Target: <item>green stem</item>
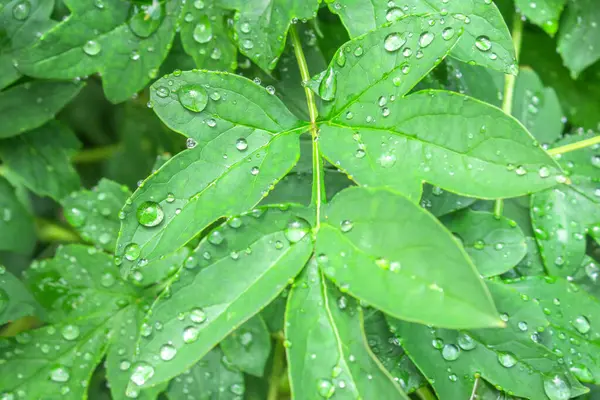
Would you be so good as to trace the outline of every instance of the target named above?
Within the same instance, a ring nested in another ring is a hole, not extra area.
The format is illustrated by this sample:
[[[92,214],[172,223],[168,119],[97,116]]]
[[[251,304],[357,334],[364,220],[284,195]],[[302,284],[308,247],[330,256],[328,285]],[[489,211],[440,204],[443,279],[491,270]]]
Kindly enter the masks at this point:
[[[416,390],[415,394],[422,400],[437,400],[437,398],[431,391],[427,385]]]
[[[595,145],[596,144],[600,144],[600,135],[588,139],[576,142],[563,146],[551,149],[547,151],[550,155],[556,155],[578,150]]]
[[[81,242],[81,239],[78,234],[60,225],[54,223],[50,221],[42,219],[36,219],[36,224],[37,236],[40,241],[45,242]]]
[[[318,143],[319,136],[318,129],[316,122],[318,115],[314,94],[308,86],[304,86],[310,120],[310,131],[312,139],[313,180],[312,191],[312,203],[316,209],[316,225],[315,230],[318,231],[320,224],[321,204],[325,202],[324,194],[323,165],[323,160],[319,152]],[[310,81],[310,76],[306,60],[302,48],[301,42],[295,26],[290,27],[290,34],[303,83]]]
[[[285,350],[283,345],[283,341],[279,340],[275,340],[275,347],[273,357],[273,362],[270,376],[269,381],[269,386],[267,400],[277,400],[281,383],[281,377],[285,367]]]
[[[504,93],[503,96],[502,109],[506,114],[511,115],[512,113],[514,94],[515,85],[518,72],[518,59],[519,61],[522,42],[523,28],[523,22],[519,13],[515,13],[513,19],[512,39],[515,50],[515,54],[517,65],[516,74],[509,74],[505,75]],[[503,209],[503,199],[497,199],[494,208],[494,215],[499,218],[501,216]]]
[[[109,158],[115,154],[120,148],[120,144],[112,144],[110,145],[83,150],[74,155],[72,159],[73,163],[92,163],[105,160]]]
[[[0,331],[0,337],[11,337],[15,336],[20,333],[37,327],[42,324],[40,320],[35,317],[31,316],[27,316],[14,321],[10,323],[2,329]]]

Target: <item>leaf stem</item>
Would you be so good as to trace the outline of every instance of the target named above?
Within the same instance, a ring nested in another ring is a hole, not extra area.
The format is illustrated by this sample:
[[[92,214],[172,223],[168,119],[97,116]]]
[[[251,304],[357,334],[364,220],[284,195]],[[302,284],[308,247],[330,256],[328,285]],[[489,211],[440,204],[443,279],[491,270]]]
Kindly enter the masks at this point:
[[[75,154],[72,158],[73,163],[92,163],[105,160],[113,155],[122,147],[118,144],[112,144],[104,146],[87,149],[83,150]]]
[[[578,150],[595,145],[596,144],[600,144],[600,134],[591,138],[584,140],[568,144],[569,145],[561,146],[556,148],[550,149],[547,152],[551,155],[556,155]]]
[[[314,94],[308,86],[304,86],[310,120],[310,131],[312,139],[313,180],[312,189],[312,198],[311,202],[316,208],[316,232],[320,227],[321,209],[321,205],[325,200],[323,195],[324,191],[323,168],[323,160],[319,152],[318,143],[319,136],[318,129],[316,122],[318,115]],[[303,83],[310,80],[310,76],[305,56],[303,52],[301,42],[296,28],[293,24],[290,29],[290,34]]]
[[[269,382],[269,386],[267,400],[277,400],[279,392],[280,384],[281,384],[280,379],[283,373],[285,366],[285,352],[282,340],[276,339],[273,357],[273,362],[270,375]]]
[[[513,19],[513,28],[511,34],[515,51],[515,56],[517,64],[517,68],[515,74],[506,74],[505,77],[504,92],[503,96],[502,109],[507,115],[511,115],[513,106],[514,92],[516,80],[518,73],[518,61],[520,57],[520,53],[522,44],[523,28],[523,22],[519,13],[515,13]],[[503,199],[497,199],[494,208],[494,214],[498,219],[501,215],[503,210]]]
[[[81,242],[79,235],[67,228],[50,221],[43,219],[36,218],[36,230],[38,239],[43,242]]]
[[[424,400],[437,400],[437,398],[431,391],[428,386],[424,386],[418,389],[417,389],[415,393],[419,399]]]

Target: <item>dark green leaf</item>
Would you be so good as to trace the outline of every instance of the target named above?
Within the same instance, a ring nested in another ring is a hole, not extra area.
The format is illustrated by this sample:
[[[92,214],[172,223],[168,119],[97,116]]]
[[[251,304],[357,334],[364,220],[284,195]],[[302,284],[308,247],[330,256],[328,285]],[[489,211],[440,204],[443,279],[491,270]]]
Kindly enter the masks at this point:
[[[244,0],[219,0],[224,7],[237,10],[234,20],[234,27],[240,52],[248,57],[266,72],[274,69],[284,48],[288,30],[291,23],[295,23],[299,20],[315,18],[320,1],[314,0],[304,0],[300,1],[288,0],[268,0],[257,3]]]
[[[119,229],[119,212],[130,193],[126,187],[103,178],[93,190],[83,190],[72,193],[62,201],[65,218],[69,224],[75,228],[85,240],[108,251],[114,250]]]
[[[521,13],[533,23],[539,26],[550,35],[553,35],[557,32],[558,28],[559,19],[567,0],[537,0],[534,2],[527,0],[515,0],[515,5]]]
[[[82,88],[84,84],[69,82],[33,81],[12,87],[0,93],[0,125],[2,129],[0,133],[0,138],[7,138],[41,126],[53,118]]]
[[[476,201],[476,199],[455,194],[444,190],[437,186],[425,185],[423,187],[423,193],[420,204],[425,209],[434,215],[438,217],[463,209],[468,207]]]
[[[468,328],[494,326],[501,324],[490,296],[467,254],[452,235],[431,215],[405,197],[385,189],[350,188],[339,193],[328,207],[318,235],[317,248],[318,259],[326,275],[345,291],[390,315],[407,320],[454,328]]]
[[[293,398],[298,400],[324,398],[354,399],[358,398],[371,399],[408,399],[369,349],[363,329],[363,318],[362,311],[356,300],[342,293],[324,278],[313,258],[308,264],[300,278],[295,282],[289,297],[286,313],[286,350],[289,363],[290,386]]]
[[[545,269],[536,240],[532,237],[525,237],[527,248],[527,252],[525,256],[519,263],[515,268],[520,275],[525,276],[545,275]]]
[[[21,254],[30,254],[36,242],[34,222],[33,217],[16,196],[15,190],[6,179],[0,177],[0,250],[4,250],[14,252]]]
[[[600,9],[595,0],[569,0],[563,21],[561,25],[558,42],[558,51],[561,55],[565,64],[571,72],[571,75],[575,78],[586,68],[596,62],[600,57],[600,47],[595,39],[600,36],[600,25],[597,23],[600,18]]]
[[[465,33],[452,53],[453,57],[466,62],[471,62],[508,73],[516,74],[517,70],[513,45],[508,29],[497,7],[490,1],[459,1],[441,2],[430,0],[409,0],[397,5],[386,0],[348,0],[343,3],[339,2],[334,2],[329,5],[330,11],[339,14],[351,37],[356,37],[375,28],[403,17],[405,13],[416,14],[442,14],[447,25],[453,19],[463,22]]]
[[[224,73],[206,72],[184,72],[163,78],[152,86],[152,98],[155,111],[170,128],[187,136],[190,149],[180,153],[171,159],[145,181],[133,195],[124,209],[125,216],[116,252],[123,260],[122,270],[127,273],[135,262],[146,260],[150,262],[183,246],[209,224],[221,217],[245,212],[259,202],[276,182],[294,165],[299,155],[299,134],[307,128],[289,112],[277,97],[270,95],[264,88],[244,78]],[[155,217],[149,220],[139,218],[138,211],[149,205],[155,208]],[[124,256],[128,245],[139,250]]]
[[[73,191],[78,189],[80,185],[79,176],[69,161],[81,144],[70,129],[56,121],[50,122],[36,129],[11,138],[0,140],[0,158],[8,169],[8,173],[16,180],[40,196],[49,196],[58,202]]]
[[[479,272],[485,277],[499,275],[513,268],[525,256],[527,249],[524,235],[515,222],[503,217],[498,218],[492,213],[465,210],[445,217],[441,220],[451,232],[456,235],[475,264]]]
[[[573,282],[600,300],[600,264],[589,256],[585,256],[583,260],[581,268],[576,272],[573,278]]]
[[[450,90],[473,97],[490,104],[501,107],[504,94],[504,85],[505,75],[500,72],[487,68],[462,62],[448,58],[445,61],[447,71],[446,84],[446,89]]]
[[[195,363],[234,330],[272,301],[296,275],[305,264],[312,251],[308,221],[295,215],[307,213],[304,209],[292,208],[287,211],[271,208],[263,209],[232,219],[207,235],[193,254],[195,262],[188,262],[167,282],[163,284],[164,289],[147,313],[140,338],[132,380],[140,387],[152,386],[176,376]]]
[[[24,53],[19,61],[19,70],[28,75],[42,78],[71,79],[99,72],[102,77],[105,94],[110,101],[115,103],[124,101],[143,88],[158,73],[158,69],[166,56],[173,40],[176,26],[181,10],[181,1],[169,0],[147,4],[134,4],[117,0],[108,0],[85,2],[69,0],[65,2],[71,11],[70,15],[42,37],[33,47]]]
[[[5,267],[0,265],[0,325],[13,321],[26,316],[33,316],[44,317],[44,310],[36,301],[28,290],[19,279],[7,271]]]
[[[238,328],[222,341],[220,345],[232,366],[244,372],[262,378],[271,349],[271,340],[270,333],[265,322],[260,315],[256,315]]]

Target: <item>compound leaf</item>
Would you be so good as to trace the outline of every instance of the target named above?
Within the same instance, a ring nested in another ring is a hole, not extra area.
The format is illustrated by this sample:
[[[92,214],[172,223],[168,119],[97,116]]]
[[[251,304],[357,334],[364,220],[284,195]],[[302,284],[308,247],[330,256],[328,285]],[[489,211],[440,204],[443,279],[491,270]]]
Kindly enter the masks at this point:
[[[48,196],[59,201],[73,191],[78,189],[80,185],[79,175],[71,164],[70,160],[76,150],[80,149],[81,144],[70,129],[56,121],[51,121],[41,127],[14,137],[0,140],[0,158],[8,169],[7,173],[16,180],[40,196]]]
[[[335,394],[335,398],[346,399],[365,398],[408,399],[374,355],[369,350],[363,328],[363,318],[362,311],[356,300],[342,293],[324,278],[314,259],[308,263],[301,276],[294,284],[288,299],[286,310],[286,338],[290,344],[286,350],[289,363],[289,372],[292,395],[295,399],[304,399],[329,398]]]
[[[497,218],[493,213],[466,210],[446,216],[442,221],[449,230],[458,237],[482,276],[487,277],[499,275],[515,267],[523,258],[527,252],[527,246],[524,235],[515,222],[503,217]]]
[[[262,377],[271,351],[271,337],[267,326],[261,315],[256,315],[249,320],[233,332],[221,342],[220,346],[232,366],[244,372],[258,377]]]
[[[0,92],[0,127],[0,139],[15,136],[26,131],[40,127],[50,120],[68,103],[72,100],[83,87],[83,83],[42,81],[34,81],[21,84]]]
[[[489,294],[468,256],[453,236],[431,215],[405,197],[386,189],[349,188],[339,193],[328,206],[317,237],[316,248],[319,262],[326,275],[345,291],[390,315],[406,320],[454,328],[467,328],[497,326],[501,324]]]
[[[585,69],[600,59],[600,47],[595,39],[600,35],[600,24],[597,23],[600,18],[600,9],[594,0],[569,0],[564,19],[559,34],[557,51],[561,54],[564,64],[571,72],[572,77],[575,78]]]
[[[452,56],[462,61],[481,65],[507,73],[516,74],[516,65],[514,49],[510,34],[502,16],[495,4],[490,1],[469,0],[444,2],[429,0],[408,0],[399,5],[392,4],[386,0],[373,0],[369,1],[355,0],[349,0],[342,2],[332,2],[329,6],[330,10],[339,15],[350,34],[352,38],[356,37],[385,24],[403,18],[406,13],[415,14],[443,14],[445,23],[451,23],[453,19],[464,23],[464,35],[452,52]],[[438,25],[444,25],[440,20]]]
[[[164,285],[164,289],[147,313],[139,340],[132,381],[141,387],[152,386],[170,379],[193,365],[234,330],[272,301],[299,272],[305,264],[312,251],[309,223],[300,216],[306,214],[306,209],[294,207],[282,212],[279,208],[262,209],[232,219],[209,233],[202,241],[192,255],[196,262],[188,262]]]
[[[116,103],[124,101],[145,87],[150,80],[155,77],[171,46],[175,33],[177,21],[181,12],[181,2],[176,0],[139,5],[117,0],[105,0],[93,2],[82,2],[74,0],[64,2],[72,13],[65,19],[41,37],[19,60],[19,70],[28,75],[42,78],[71,79],[98,72],[102,76],[105,94],[110,101]]]
[[[128,201],[116,253],[123,259],[122,270],[127,274],[133,263],[143,259],[150,262],[183,246],[209,224],[221,217],[245,212],[265,197],[272,186],[293,167],[299,156],[299,134],[306,130],[306,126],[289,112],[280,100],[250,80],[231,74],[201,71],[178,73],[161,79],[152,86],[151,100],[158,115],[170,128],[187,136],[189,149],[173,157],[143,183]]]

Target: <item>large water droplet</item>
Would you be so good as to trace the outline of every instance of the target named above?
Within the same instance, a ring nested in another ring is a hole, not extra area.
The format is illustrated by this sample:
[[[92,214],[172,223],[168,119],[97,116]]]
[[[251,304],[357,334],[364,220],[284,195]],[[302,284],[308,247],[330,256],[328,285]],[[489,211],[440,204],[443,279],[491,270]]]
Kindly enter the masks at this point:
[[[141,203],[137,210],[136,215],[138,222],[142,225],[148,227],[153,227],[159,225],[163,221],[164,217],[164,213],[162,207],[158,203],[151,201],[146,201]]]
[[[585,365],[579,364],[578,364],[571,366],[569,369],[572,374],[579,380],[583,382],[589,383],[593,383],[594,381],[594,377],[592,373],[589,368],[588,369]]]
[[[420,45],[422,49],[430,45],[433,41],[436,35],[430,32],[423,32],[419,38],[419,45]]]
[[[192,326],[188,326],[190,327],[185,328],[183,332],[183,341],[186,343],[192,343],[196,341],[199,335],[200,330],[196,327]]]
[[[304,238],[310,231],[311,227],[309,223],[305,220],[301,218],[296,218],[289,222],[284,232],[285,237],[287,238],[290,243],[294,243],[298,242]]]
[[[340,227],[341,231],[345,233],[350,231],[353,227],[353,222],[349,220],[344,220],[340,223]]]
[[[98,42],[93,40],[88,40],[83,46],[83,50],[87,55],[94,56],[100,53],[101,51],[101,46]]]
[[[572,322],[572,324],[579,333],[584,334],[588,333],[590,331],[591,327],[589,320],[585,317],[585,316],[581,315],[575,318]]]
[[[130,243],[125,247],[124,254],[125,258],[129,261],[133,261],[140,257],[140,248],[138,244],[134,243]]]
[[[442,32],[442,38],[445,40],[449,40],[453,38],[455,33],[455,32],[454,28],[450,27],[446,27]]]
[[[179,89],[178,96],[179,102],[187,109],[194,112],[199,112],[203,111],[208,103],[208,95],[205,89],[201,85],[197,84],[190,84],[183,86]]]
[[[387,10],[386,15],[386,20],[390,22],[393,22],[398,20],[405,15],[401,8],[397,7],[392,7]]]
[[[190,312],[190,320],[196,324],[200,324],[206,321],[207,317],[206,313],[205,312],[202,308],[196,307],[198,308],[193,308]]]
[[[474,339],[470,336],[468,334],[462,333],[458,337],[457,341],[458,345],[461,349],[468,351],[473,349],[476,347],[476,343]]]
[[[65,218],[69,224],[76,228],[83,226],[85,222],[87,217],[86,213],[82,210],[78,208],[72,207],[74,208],[65,209],[64,214]]]
[[[445,360],[450,361],[452,361],[457,360],[460,354],[460,350],[456,345],[452,344],[445,344],[442,350],[442,356]]]
[[[203,15],[200,19],[198,23],[195,27],[193,31],[193,37],[196,42],[201,43],[206,43],[210,41],[213,36],[213,32],[212,25],[207,15]]]
[[[61,329],[61,333],[64,339],[71,341],[76,339],[79,337],[80,333],[80,329],[75,325],[74,325],[68,324],[70,325],[66,325]]]
[[[150,365],[146,363],[142,362],[135,366],[134,371],[130,378],[132,382],[139,386],[144,385],[154,374],[154,368]]]
[[[177,353],[177,349],[173,346],[169,344],[166,344],[160,347],[160,357],[163,361],[167,361],[171,360],[175,357]]]
[[[544,379],[544,390],[546,394],[550,400],[568,400],[571,396],[571,389],[570,385],[561,375],[555,375]]]
[[[481,35],[481,36],[477,37],[475,42],[475,46],[481,51],[486,52],[490,50],[492,46],[492,44],[490,40],[487,36]]]
[[[68,369],[64,366],[59,365],[51,369],[50,374],[50,379],[55,382],[63,383],[68,381],[70,378],[70,374]]]
[[[222,233],[220,231],[216,230],[209,234],[208,239],[209,242],[214,245],[218,245],[222,243],[224,239],[224,237]]]
[[[12,9],[12,14],[15,19],[21,21],[27,19],[30,14],[31,9],[31,5],[30,2],[25,0],[26,1],[21,1],[14,5]]]
[[[130,9],[129,26],[132,32],[137,36],[143,38],[149,37],[151,35],[159,28],[165,16],[164,2],[160,1],[153,1],[153,3],[141,5],[132,5]]]
[[[386,36],[384,40],[384,48],[389,52],[394,52],[399,50],[407,41],[404,34],[396,32],[397,33],[392,33]]]
[[[320,396],[327,399],[331,398],[334,394],[335,392],[335,388],[334,384],[330,381],[326,379],[323,379],[319,381],[317,386],[317,390]]]
[[[505,352],[507,353],[501,352],[499,353],[498,354],[498,361],[503,367],[510,368],[517,364],[517,360],[511,353]]]
[[[319,85],[319,96],[324,100],[329,101],[333,99],[335,95],[337,86],[337,81],[335,72],[333,68],[328,68]]]
[[[100,277],[100,282],[102,286],[107,288],[113,286],[116,281],[116,279],[112,272],[106,272]]]

